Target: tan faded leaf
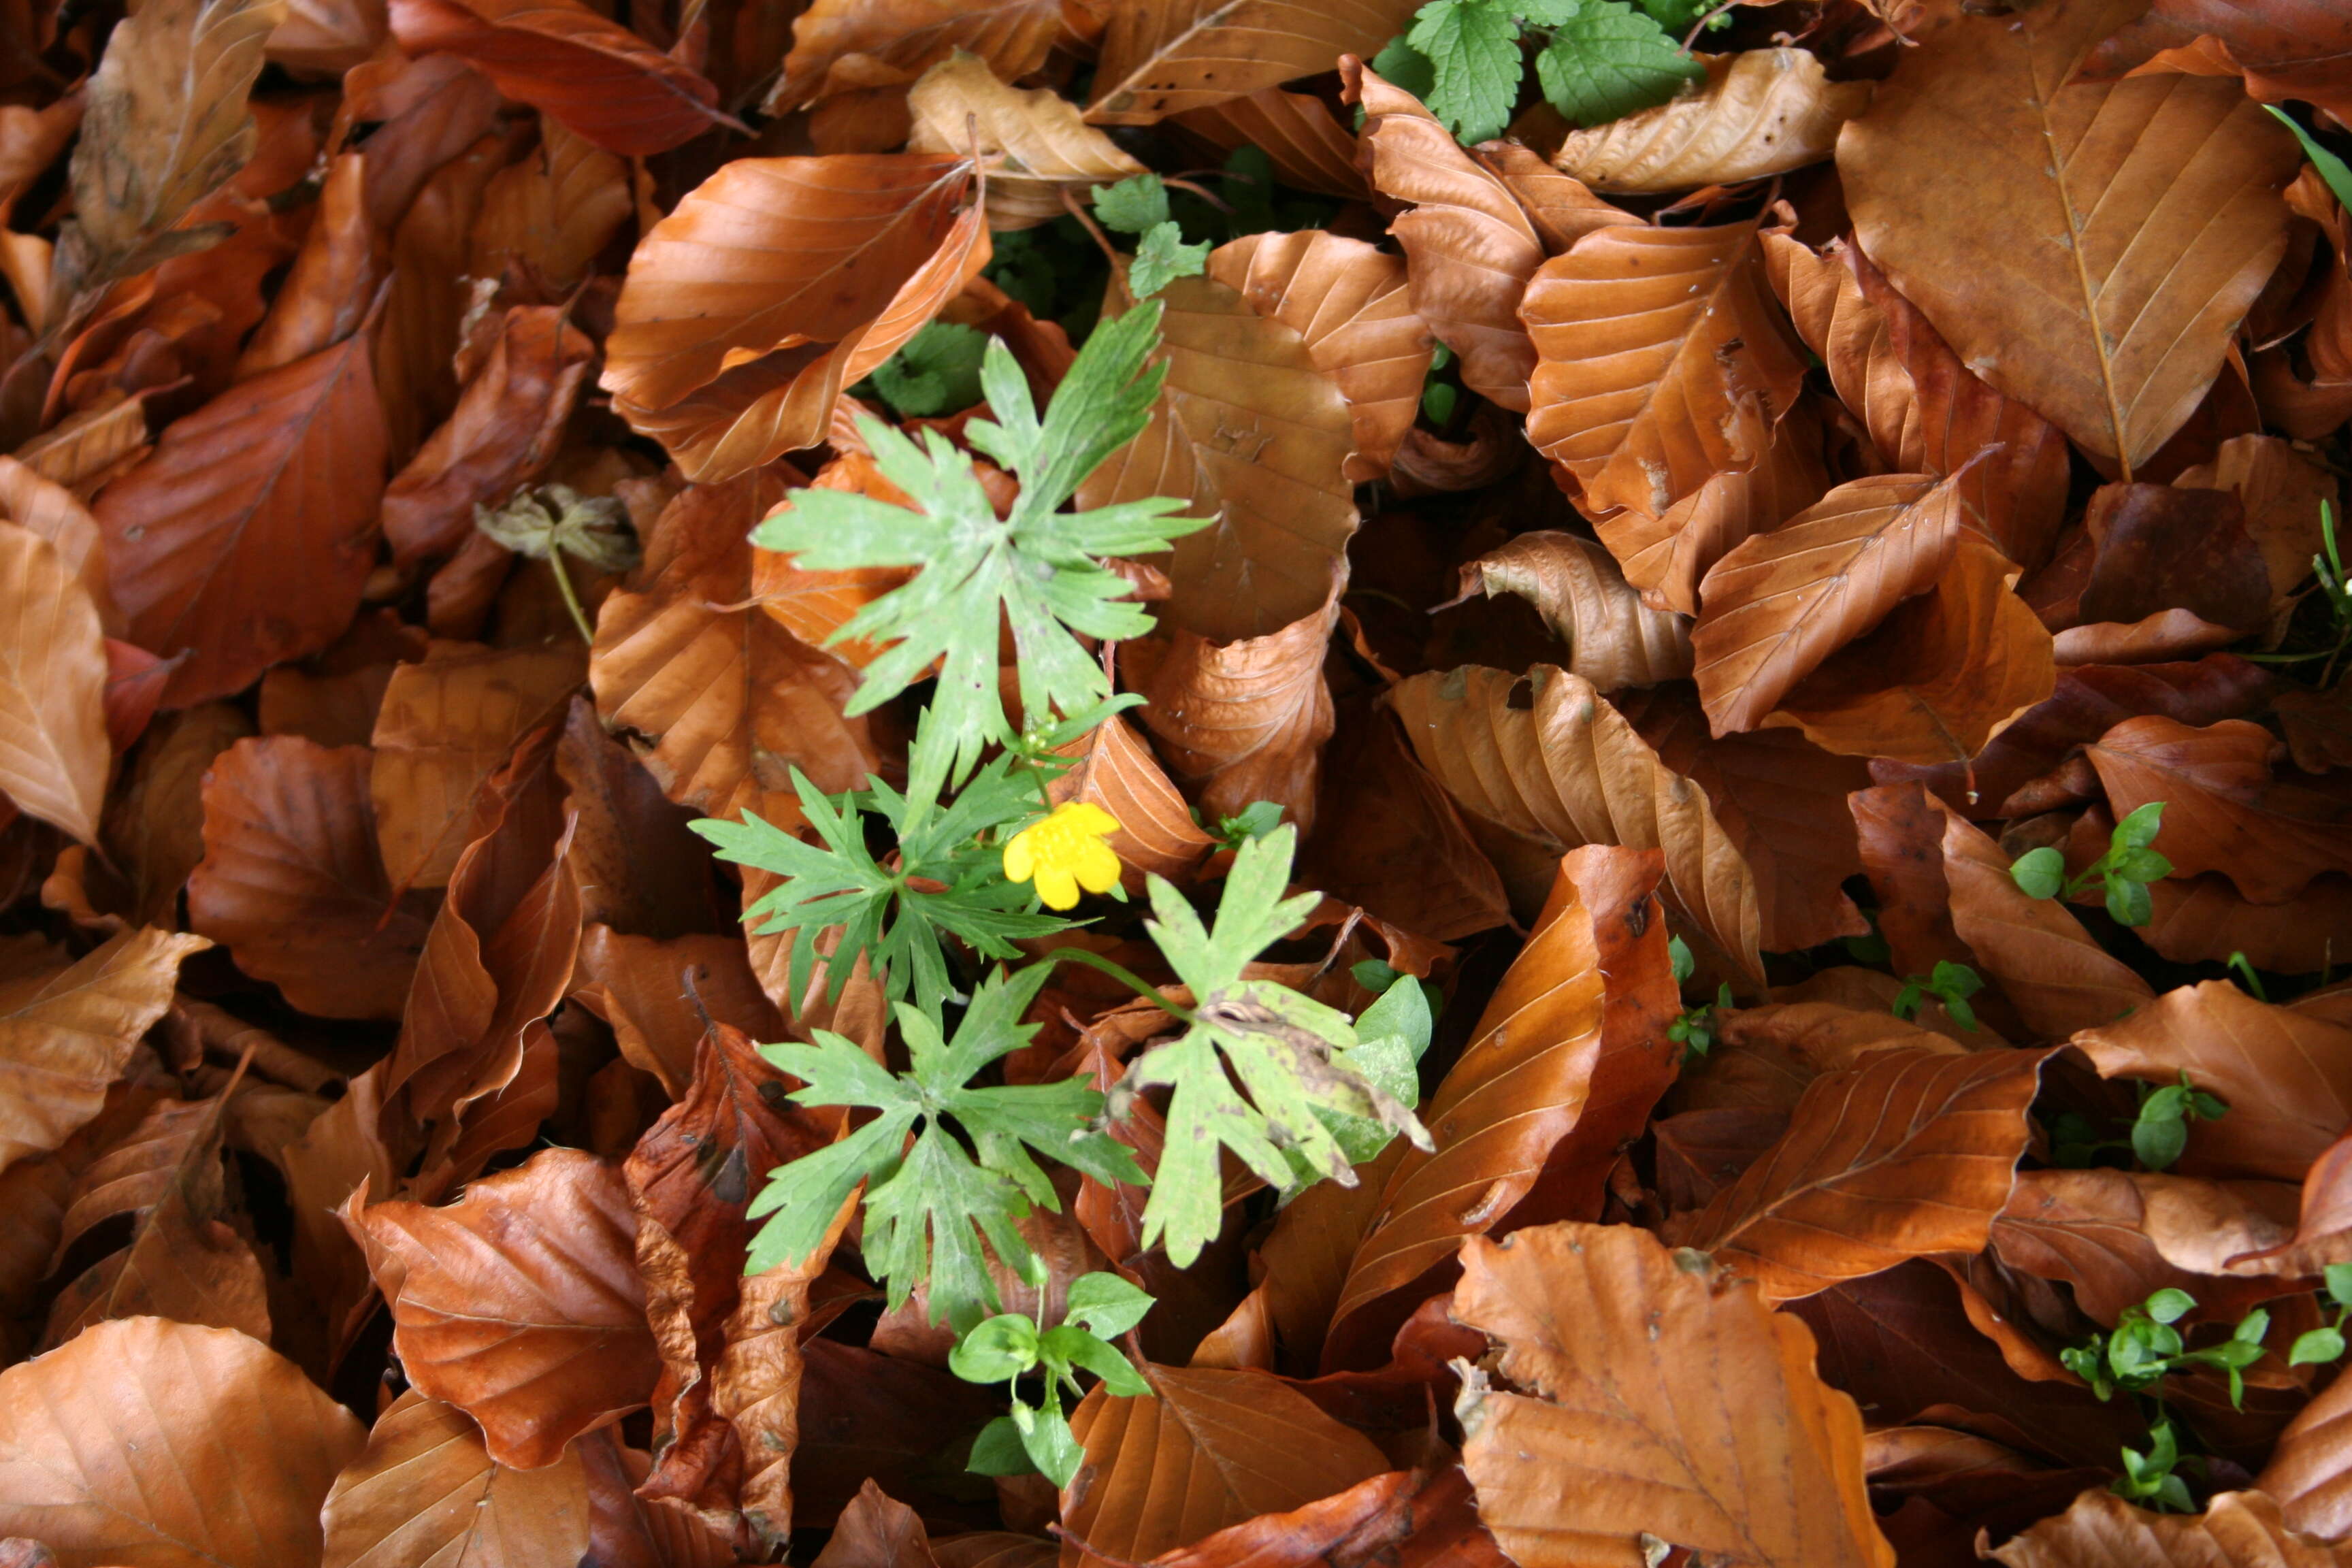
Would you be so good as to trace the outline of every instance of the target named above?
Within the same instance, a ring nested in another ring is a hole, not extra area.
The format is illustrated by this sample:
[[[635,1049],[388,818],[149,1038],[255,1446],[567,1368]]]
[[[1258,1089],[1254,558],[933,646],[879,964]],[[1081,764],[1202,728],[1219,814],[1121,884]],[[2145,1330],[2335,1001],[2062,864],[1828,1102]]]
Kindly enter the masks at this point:
[[[1299,620],[1266,635],[1223,644],[1179,628],[1160,649],[1130,648],[1130,685],[1150,700],[1139,717],[1160,743],[1178,780],[1191,786],[1207,820],[1238,815],[1255,800],[1273,800],[1305,834],[1314,820],[1321,750],[1336,723],[1323,661],[1339,610],[1335,596]]]
[[[1255,310],[1299,331],[1315,363],[1335,378],[1350,411],[1356,446],[1347,459],[1346,477],[1360,481],[1382,477],[1418,413],[1422,390],[1433,353],[1431,331],[1410,303],[1406,262],[1363,241],[1318,230],[1245,236],[1210,253],[1208,275],[1243,294]]]
[[[1796,1317],[1769,1311],[1752,1289],[1713,1275],[1635,1226],[1561,1224],[1467,1243],[1453,1314],[1501,1343],[1498,1371],[1524,1394],[1500,1392],[1474,1372],[1456,1402],[1481,1519],[1520,1568],[1644,1563],[1651,1541],[1768,1568],[1893,1567],[1895,1556],[1877,1531],[1864,1489],[1862,1419],[1852,1399],[1824,1385],[1814,1371],[1814,1337]]]
[[[1376,190],[1395,202],[1411,204],[1389,226],[1408,258],[1410,303],[1433,333],[1460,358],[1463,384],[1507,409],[1525,410],[1537,354],[1519,316],[1520,300],[1546,253],[1528,215],[1500,177],[1473,159],[1416,99],[1366,69],[1352,68],[1342,73],[1367,114],[1359,136]]]
[[[2043,1521],[1989,1553],[2009,1568],[2106,1568],[2107,1564],[2131,1564],[2135,1568],[2339,1568],[2352,1562],[2352,1546],[2328,1544],[2289,1528],[2276,1501],[2258,1491],[2230,1491],[2211,1497],[2204,1512],[2188,1517],[2150,1512],[2136,1507],[2103,1489],[2086,1489],[2063,1515]]]
[[[2010,1194],[2017,1163],[2032,1131],[2026,1119],[2046,1053],[2000,1048],[1961,1056],[1901,1048],[1876,1051],[1853,1068],[1822,1075],[1808,1085],[1782,1137],[1697,1216],[1684,1239],[1758,1281],[1764,1300],[1776,1304],[1928,1254],[1980,1251]]]
[[[2003,1266],[2068,1285],[2076,1301],[2092,1319],[2109,1326],[2159,1289],[2183,1288],[2198,1300],[2195,1321],[2235,1321],[2267,1298],[2293,1293],[2295,1281],[2260,1278],[2260,1263],[2245,1270],[2252,1279],[2227,1279],[2232,1258],[2277,1247],[2290,1236],[2297,1194],[2284,1184],[2249,1182],[2218,1183],[2191,1177],[2095,1168],[2021,1171],[2009,1203],[1994,1223],[1991,1240]]]
[[[1685,228],[1626,226],[1597,230],[1539,268],[1528,282],[1519,311],[1538,359],[1529,381],[1528,439],[1575,481],[1586,511],[1604,515],[1624,507],[1659,515],[1719,472],[1753,467],[1767,453],[1773,424],[1794,402],[1804,369],[1788,330],[1769,302],[1757,222]]]
[[[1298,189],[1347,199],[1361,199],[1370,188],[1357,163],[1357,140],[1320,97],[1273,87],[1184,112],[1173,121],[1227,152],[1252,146],[1265,153],[1280,182]]]
[[[814,0],[793,20],[793,40],[781,79],[761,107],[770,115],[809,104],[845,89],[891,81],[912,82],[928,68],[962,49],[975,54],[1003,81],[1015,81],[1039,69],[1064,26],[1060,0],[900,0],[877,5],[872,0]]]
[[[1842,124],[1867,105],[1872,89],[1865,81],[1830,83],[1817,57],[1801,48],[1771,47],[1704,58],[1708,79],[1698,90],[1598,127],[1570,131],[1552,157],[1556,167],[1598,192],[1654,195],[1781,174],[1832,156]]]
[[[1118,1560],[1145,1561],[1261,1514],[1288,1510],[1346,1489],[1390,1468],[1379,1449],[1270,1373],[1246,1370],[1184,1369],[1147,1364],[1142,1369],[1155,1397],[1112,1397],[1097,1386],[1071,1415],[1072,1430],[1086,1450],[1086,1466],[1063,1498],[1064,1527],[1073,1535]],[[1076,1547],[1065,1547],[1064,1568],[1099,1562]]]
[[[1604,548],[1577,535],[1549,531],[1525,533],[1460,567],[1461,595],[1510,593],[1528,601],[1570,650],[1568,669],[1604,694],[1690,676],[1693,663],[1688,616],[1646,607]]]
[[[478,1563],[509,1568],[575,1568],[589,1543],[589,1481],[576,1449],[541,1469],[513,1469],[490,1458],[478,1428],[461,1410],[410,1389],[380,1414],[363,1452],[336,1477],[320,1515],[325,1537],[324,1568],[458,1568]]]
[[[48,1543],[65,1568],[314,1568],[321,1551],[319,1510],[337,1472],[362,1450],[365,1436],[358,1421],[290,1363],[241,1332],[142,1316],[98,1325],[53,1353],[0,1373],[0,1531]]]
[[[1066,188],[1083,201],[1092,184],[1110,184],[1147,171],[1101,131],[1087,124],[1077,107],[1048,88],[1024,90],[1006,86],[982,58],[961,49],[925,71],[907,95],[914,123],[907,149],[922,154],[979,154],[989,172],[988,218],[997,231],[1030,228],[1066,214],[1061,193]]]
[[[480,1424],[490,1457],[527,1470],[555,1462],[570,1439],[643,1405],[654,1379],[656,1357],[634,1255],[635,1219],[619,1170],[581,1151],[550,1148],[518,1168],[474,1182],[458,1203],[438,1208],[405,1202],[375,1204],[358,1215],[382,1261],[373,1265],[394,1321],[394,1345],[415,1387],[457,1406]]]
[[[2041,413],[2129,478],[2191,414],[2221,367],[2231,335],[2285,247],[2286,208],[2278,193],[2297,168],[2293,141],[2231,79],[2167,73],[2112,82],[2064,85],[2089,48],[2139,9],[2133,0],[2064,0],[2012,18],[1958,14],[1920,36],[1838,142],[1838,167],[1861,246],[1979,376]],[[1986,247],[1989,234],[2014,235],[2016,243]]]
[[[107,679],[107,658],[98,607],[74,567],[54,544],[26,526],[0,523],[0,788],[17,807],[86,843],[95,843],[111,757],[100,699]]]
[[[1370,56],[1408,26],[1415,7],[1407,0],[1330,0],[1307,5],[1292,0],[1133,0],[1110,8],[1087,117],[1097,123],[1150,124],[1176,113],[1234,99],[1298,78],[1328,70],[1341,55]]]
[[[1478,667],[1415,676],[1397,685],[1391,699],[1417,755],[1470,819],[1475,835],[1484,826],[1541,844],[1551,856],[1585,843],[1663,850],[1667,880],[1660,894],[1670,918],[1710,967],[1728,977],[1761,978],[1760,921],[1754,876],[1713,812],[1706,791],[1669,769],[1611,703],[1588,682],[1554,667],[1538,665],[1526,678]],[[1532,706],[1517,704],[1523,679],[1532,687]]]
[[[1265,637],[1315,614],[1325,605],[1359,517],[1344,467],[1356,441],[1348,400],[1298,330],[1259,313],[1241,293],[1211,277],[1177,279],[1163,290],[1162,347],[1168,374],[1146,430],[1081,484],[1076,504],[1088,509],[1160,495],[1183,500],[1189,516],[1211,518],[1212,524],[1178,541],[1171,555],[1153,562],[1167,573],[1172,591],[1160,616],[1182,629],[1223,641]]]
[[[2256,1490],[2276,1500],[2285,1522],[2291,1528],[2334,1541],[2352,1533],[2352,1451],[2347,1446],[2352,1431],[2346,1424],[2352,1412],[2352,1385],[2338,1378],[2302,1410],[2279,1436],[2270,1459],[2253,1481]]]
[[[212,944],[202,937],[152,929],[123,931],[67,968],[14,975],[0,984],[0,1171],[28,1154],[52,1150],[99,1112],[109,1085],[122,1072],[141,1037],[170,1005],[181,961]]]

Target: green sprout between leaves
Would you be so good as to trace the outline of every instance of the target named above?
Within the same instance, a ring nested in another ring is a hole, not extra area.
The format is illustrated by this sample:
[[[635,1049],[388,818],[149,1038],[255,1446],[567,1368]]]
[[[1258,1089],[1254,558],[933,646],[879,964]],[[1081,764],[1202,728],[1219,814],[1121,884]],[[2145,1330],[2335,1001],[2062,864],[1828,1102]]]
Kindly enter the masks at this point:
[[[2131,812],[2115,825],[2107,851],[2074,878],[2065,877],[2063,856],[2055,847],[2040,847],[2019,857],[2010,869],[2018,889],[2035,899],[2070,899],[2095,883],[2104,885],[2105,908],[2117,923],[2132,927],[2146,925],[2154,914],[2148,885],[2168,877],[2174,868],[2167,858],[2151,847],[2159,832],[2165,802],[2147,802]]]
[[[547,561],[569,616],[584,642],[593,645],[593,630],[562,560],[570,554],[601,574],[623,573],[636,563],[639,552],[623,502],[612,497],[583,498],[566,485],[520,488],[497,510],[477,504],[474,525],[488,540],[528,559]]]
[[[1416,12],[1412,28],[1389,43],[1371,62],[1377,74],[1416,96],[1465,145],[1500,136],[1518,102],[1528,44],[1538,46],[1533,66],[1543,97],[1570,122],[1594,126],[1664,102],[1685,84],[1703,76],[1701,64],[1680,47],[1673,32],[1688,29],[1706,6],[1685,0],[1430,0]]]
[[[1971,967],[1947,960],[1938,960],[1928,975],[1908,975],[1890,1007],[1895,1016],[1906,1021],[1915,1019],[1923,1002],[1930,995],[1941,1003],[1950,1017],[1964,1030],[1976,1031],[1979,1026],[1969,998],[1982,991],[1984,981]]]
[[[2271,1315],[2261,1308],[2249,1312],[2222,1343],[2190,1352],[2176,1324],[2198,1305],[2186,1290],[2168,1287],[2152,1293],[2146,1301],[2125,1309],[2112,1331],[2093,1333],[2085,1344],[2062,1349],[2059,1360],[2105,1403],[2119,1393],[2150,1397],[2158,1403],[2150,1426],[2151,1447],[2144,1452],[2126,1447],[2121,1450],[2123,1474],[2110,1487],[2117,1496],[2165,1511],[2189,1512],[2194,1507],[2186,1482],[2174,1472],[2182,1460],[2178,1434],[2161,1405],[2163,1380],[2169,1375],[2212,1368],[2227,1374],[2232,1407],[2242,1407],[2243,1371],[2262,1358]],[[2352,1268],[2342,1281],[2352,1294]],[[2298,1346],[2313,1335],[2300,1336]]]
[[[982,396],[981,373],[990,338],[974,327],[937,321],[928,323],[870,375],[871,390],[900,417],[933,417],[971,407]]]
[[[2184,1070],[2176,1083],[2160,1087],[2139,1085],[2140,1101],[2128,1142],[2135,1155],[2145,1168],[2152,1172],[2168,1169],[2185,1152],[2189,1124],[2198,1121],[2217,1121],[2230,1110],[2227,1103],[2212,1094],[2196,1089]]]
[[[2352,1316],[2352,1262],[2326,1265],[2323,1275],[2326,1292],[2336,1309],[2335,1322],[2306,1331],[2297,1337],[2288,1354],[2289,1366],[2333,1363],[2344,1355],[2347,1344],[2344,1330],[2347,1316]]]
[[[1216,834],[1230,847],[1237,849],[1248,841],[1263,837],[1279,826],[1283,809],[1279,803],[1260,800],[1252,802],[1236,816],[1221,817]]]
[[[1685,1061],[1707,1056],[1714,1045],[1719,1016],[1734,1009],[1736,1004],[1728,983],[1719,984],[1715,1000],[1685,1010],[1666,1027],[1668,1038],[1685,1047]],[[1668,949],[1673,975],[1678,988],[1688,981],[1696,968],[1695,958],[1686,942],[1679,935],[1669,938]]]
[[[1178,278],[1202,274],[1212,247],[1208,242],[1184,243],[1180,226],[1171,215],[1163,180],[1159,174],[1148,174],[1129,178],[1110,186],[1095,186],[1090,193],[1096,216],[1107,227],[1139,237],[1128,276],[1129,291],[1139,300],[1153,296]]]
[[[2244,987],[2256,1000],[2268,1003],[2266,988],[2254,966],[2243,952],[2232,950],[2224,966],[2238,977]]]
[[[1009,1384],[1012,1411],[985,1426],[973,1442],[968,1468],[988,1476],[1041,1473],[1057,1487],[1069,1486],[1085,1457],[1064,1413],[1063,1394],[1081,1394],[1076,1372],[1090,1372],[1115,1396],[1149,1397],[1154,1390],[1110,1341],[1134,1328],[1155,1304],[1153,1297],[1116,1274],[1093,1272],[1071,1281],[1062,1323],[1043,1329],[1042,1320],[1013,1312],[988,1318],[965,1333],[950,1354],[950,1369],[969,1383]],[[1044,1379],[1040,1403],[1032,1405],[1022,1397],[1021,1384],[1034,1373]],[[1042,1292],[1047,1279],[1041,1261],[1028,1279]]]

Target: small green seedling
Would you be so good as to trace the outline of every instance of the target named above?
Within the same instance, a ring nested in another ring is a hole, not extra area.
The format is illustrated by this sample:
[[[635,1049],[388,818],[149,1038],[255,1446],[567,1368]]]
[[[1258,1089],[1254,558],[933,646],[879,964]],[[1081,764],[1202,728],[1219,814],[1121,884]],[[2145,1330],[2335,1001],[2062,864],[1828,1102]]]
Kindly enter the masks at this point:
[[[2130,1147],[2143,1167],[2151,1172],[2165,1170],[2177,1161],[2185,1149],[2189,1123],[2220,1120],[2231,1109],[2223,1100],[2194,1087],[2186,1072],[2182,1071],[2177,1083],[2158,1088],[2140,1085],[2140,1102],[2130,1135]]]
[[[2327,1265],[2323,1272],[2326,1292],[2336,1308],[2335,1322],[2301,1333],[2291,1347],[2288,1358],[2289,1366],[2333,1363],[2344,1355],[2347,1346],[2344,1330],[2347,1316],[2352,1316],[2352,1262]]]
[[[2253,965],[2242,951],[2232,951],[2226,963],[2226,967],[2238,977],[2247,991],[2259,1001],[2268,1002],[2266,988]]]
[[[1668,1038],[1685,1047],[1684,1061],[1706,1057],[1715,1042],[1720,1015],[1735,1009],[1736,1002],[1727,982],[1719,984],[1715,1001],[1685,1010],[1666,1029]],[[1669,939],[1669,956],[1677,987],[1687,982],[1695,970],[1695,959],[1687,944],[1678,935]]]
[[[950,1354],[950,1369],[968,1383],[1010,1384],[1011,1412],[992,1421],[974,1439],[968,1468],[984,1475],[1042,1474],[1060,1488],[1070,1484],[1084,1459],[1084,1450],[1070,1429],[1063,1406],[1063,1394],[1081,1394],[1076,1372],[1092,1373],[1114,1396],[1150,1397],[1154,1390],[1125,1355],[1108,1342],[1138,1325],[1154,1305],[1154,1298],[1116,1274],[1097,1272],[1080,1276],[1068,1289],[1063,1323],[1048,1330],[1023,1313],[991,1316],[966,1332]],[[1033,1372],[1044,1377],[1039,1403],[1032,1405],[1022,1397],[1021,1384]],[[1042,1261],[1034,1261],[1030,1282],[1042,1290],[1046,1275]]]
[[[2174,1471],[2181,1459],[2175,1428],[2168,1417],[2160,1417],[2150,1424],[2151,1447],[2144,1452],[2125,1445],[2119,1451],[2124,1473],[2111,1483],[2110,1489],[2116,1496],[2159,1512],[2194,1512],[2194,1503],[2185,1480]]]
[[[1283,808],[1279,803],[1260,800],[1252,802],[1237,816],[1221,817],[1218,826],[1218,836],[1231,847],[1237,849],[1248,840],[1262,837],[1280,825]]]
[[[1184,244],[1180,225],[1172,217],[1163,179],[1156,174],[1146,174],[1090,190],[1096,216],[1105,226],[1139,237],[1128,277],[1129,290],[1139,301],[1156,294],[1175,279],[1202,274],[1212,246],[1207,242]]]
[[[1416,12],[1410,30],[1391,41],[1371,62],[1376,73],[1415,95],[1465,146],[1501,135],[1519,99],[1528,45],[1538,46],[1533,63],[1543,98],[1577,125],[1595,126],[1662,102],[1704,72],[1698,61],[1681,49],[1676,34],[1692,26],[1707,9],[1706,0],[1430,0]]]
[[[1896,1017],[1913,1021],[1925,999],[1931,996],[1940,1002],[1950,1017],[1965,1030],[1973,1031],[1980,1027],[1969,999],[1983,989],[1983,980],[1970,966],[1939,959],[1929,975],[1908,975],[1890,1007]]]
[[[2253,1310],[2236,1327],[2228,1342],[2203,1350],[2189,1352],[2174,1324],[2197,1306],[2194,1298],[2182,1289],[2168,1288],[2153,1292],[2145,1302],[2125,1309],[2112,1332],[2092,1334],[2085,1345],[2061,1351],[2061,1363],[2084,1380],[2102,1402],[2120,1392],[2137,1394],[2154,1390],[2165,1376],[2207,1367],[2227,1373],[2233,1406],[2242,1403],[2242,1370],[2261,1358],[2270,1320],[2266,1310]]]
[[[2071,899],[2095,883],[2104,884],[2105,908],[2117,923],[2133,927],[2147,924],[2153,912],[2148,885],[2171,874],[2170,860],[2151,847],[2160,830],[2164,802],[2149,802],[2133,810],[2115,825],[2107,852],[2072,879],[2065,876],[2063,854],[2053,847],[2038,847],[2018,858],[2010,871],[2018,888],[2034,899]]]

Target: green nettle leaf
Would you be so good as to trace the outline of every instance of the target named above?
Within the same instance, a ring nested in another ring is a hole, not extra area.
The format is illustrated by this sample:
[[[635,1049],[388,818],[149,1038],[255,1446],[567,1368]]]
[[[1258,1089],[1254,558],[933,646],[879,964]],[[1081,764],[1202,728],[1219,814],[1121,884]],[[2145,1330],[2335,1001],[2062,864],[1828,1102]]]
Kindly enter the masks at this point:
[[[902,1004],[896,1011],[911,1065],[895,1076],[839,1034],[817,1030],[814,1043],[763,1046],[768,1059],[805,1084],[791,1097],[805,1106],[847,1106],[877,1114],[845,1140],[778,1168],[750,1209],[753,1217],[773,1215],[751,1246],[747,1272],[809,1258],[848,1195],[865,1183],[864,1259],[886,1281],[891,1306],[902,1305],[919,1279],[927,1280],[929,1316],[967,1331],[999,1304],[981,1240],[1008,1267],[1029,1271],[1036,1261],[1014,1226],[1034,1204],[1058,1211],[1059,1200],[1034,1152],[1108,1183],[1144,1181],[1128,1149],[1094,1129],[1104,1098],[1082,1078],[1052,1084],[976,1086],[971,1081],[988,1064],[1027,1043],[1038,1026],[1019,1022],[1051,968],[1034,965],[1008,979],[1001,971],[979,985],[950,1041],[923,1012]]]
[[[957,412],[981,401],[981,371],[989,338],[974,327],[936,321],[928,324],[871,374],[874,388],[893,411],[902,417],[931,417]]]
[[[1595,126],[1666,101],[1685,82],[1699,79],[1705,71],[1696,59],[1684,53],[1654,17],[1618,0],[1585,0],[1573,16],[1559,24],[1537,60],[1538,79],[1547,100],[1564,116],[1580,126]]]
[[[1060,510],[1087,474],[1145,428],[1165,370],[1148,364],[1161,310],[1150,300],[1098,327],[1076,358],[1041,422],[1024,374],[1001,340],[990,342],[981,378],[994,420],[971,420],[964,434],[972,446],[1018,477],[1021,489],[1008,517],[999,520],[967,453],[929,429],[920,447],[899,429],[868,418],[858,422],[880,473],[912,500],[907,508],[844,490],[800,489],[752,532],[756,546],[793,553],[801,566],[822,571],[898,565],[922,568],[910,582],[868,604],[835,633],[835,641],[863,638],[888,648],[868,667],[849,711],[866,712],[937,672],[929,716],[940,741],[910,762],[909,797],[937,799],[944,782],[966,777],[989,745],[1017,740],[998,689],[1001,627],[1009,624],[1014,640],[1022,710],[1036,721],[1108,699],[1108,677],[1079,636],[1117,642],[1148,632],[1151,616],[1127,598],[1132,586],[1103,561],[1161,551],[1208,521],[1172,516],[1184,503],[1160,496],[1077,513]]]
[[[1172,218],[1163,180],[1158,174],[1145,174],[1120,181],[1109,186],[1092,186],[1090,195],[1097,219],[1107,227],[1140,237]]]
[[[1371,69],[1382,79],[1426,103],[1435,88],[1435,69],[1429,58],[1408,42],[1406,35],[1398,35],[1379,51],[1370,61]]]
[[[1188,245],[1182,242],[1181,227],[1173,220],[1159,223],[1145,231],[1129,267],[1129,290],[1139,300],[1157,293],[1177,278],[1202,275],[1212,246],[1206,241]]]
[[[1174,888],[1155,875],[1147,883],[1155,917],[1146,926],[1194,1004],[1178,1038],[1149,1047],[1113,1092],[1120,1113],[1142,1089],[1170,1088],[1164,1148],[1144,1217],[1144,1247],[1165,1238],[1170,1258],[1188,1267],[1220,1229],[1223,1204],[1218,1150],[1229,1149],[1262,1179],[1286,1194],[1318,1175],[1354,1184],[1347,1152],[1322,1118],[1326,1112],[1370,1120],[1429,1150],[1430,1137],[1406,1105],[1371,1082],[1350,1060],[1360,1037],[1345,1015],[1272,981],[1243,978],[1245,966],[1305,920],[1320,895],[1284,897],[1297,835],[1287,824],[1239,847],[1211,929]]]
[[[1464,143],[1474,143],[1498,136],[1508,123],[1523,75],[1518,22],[1507,0],[1433,0],[1421,7],[1404,41],[1430,63],[1433,81],[1424,104]]]

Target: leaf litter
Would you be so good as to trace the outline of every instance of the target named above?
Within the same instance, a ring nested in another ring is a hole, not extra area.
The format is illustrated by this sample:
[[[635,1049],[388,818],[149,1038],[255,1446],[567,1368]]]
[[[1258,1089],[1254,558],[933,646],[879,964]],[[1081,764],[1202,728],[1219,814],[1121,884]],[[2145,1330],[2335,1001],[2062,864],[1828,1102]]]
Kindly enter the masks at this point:
[[[1012,1567],[2352,1563],[2352,626],[2342,479],[2352,470],[2352,10],[2340,0],[162,0],[93,8],[36,3],[13,20],[0,126],[0,1560],[70,1568]]]

